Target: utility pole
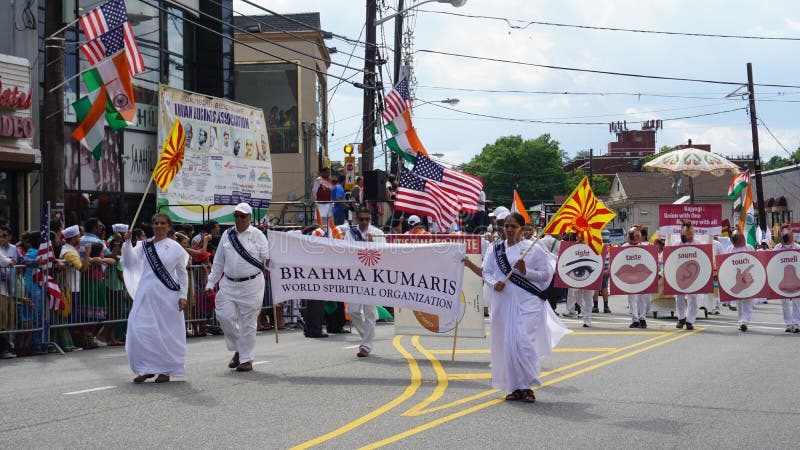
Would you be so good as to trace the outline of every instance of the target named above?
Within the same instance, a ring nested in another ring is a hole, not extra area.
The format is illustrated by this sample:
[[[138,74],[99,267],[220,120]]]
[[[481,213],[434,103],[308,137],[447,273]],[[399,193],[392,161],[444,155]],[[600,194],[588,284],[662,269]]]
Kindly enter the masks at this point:
[[[589,153],[589,168],[588,179],[590,188],[593,188],[593,150],[594,149],[590,148]]]
[[[363,118],[362,122],[363,136],[362,169],[362,173],[373,170],[374,151],[375,141],[375,118],[376,114],[375,105],[376,87],[375,66],[375,62],[377,58],[376,37],[376,28],[377,0],[366,0],[366,37],[365,56],[364,75]]]
[[[404,14],[400,13],[395,17],[394,56],[394,62],[393,83],[395,84],[399,83],[402,61],[403,28],[403,18]],[[396,175],[399,169],[399,156],[392,152],[390,152],[391,163],[390,166],[390,173]],[[403,11],[404,7],[404,0],[398,0],[397,11]]]
[[[753,151],[753,163],[757,194],[758,212],[757,210],[759,226],[764,234],[766,230],[766,217],[762,184],[761,165],[757,121],[756,107],[754,91],[754,86],[752,68],[752,63],[747,63],[748,89],[750,117],[751,121],[751,128]]]
[[[43,134],[42,145],[40,149],[42,154],[42,163],[40,180],[42,205],[49,200],[54,208],[64,208],[64,179],[65,175],[64,162],[65,129],[64,124],[64,91],[63,87],[64,73],[64,43],[63,32],[45,39],[44,100],[43,127],[40,128]],[[62,20],[62,2],[46,2],[45,23],[45,35],[49,36],[58,31],[63,25]],[[52,89],[59,84],[63,86]]]

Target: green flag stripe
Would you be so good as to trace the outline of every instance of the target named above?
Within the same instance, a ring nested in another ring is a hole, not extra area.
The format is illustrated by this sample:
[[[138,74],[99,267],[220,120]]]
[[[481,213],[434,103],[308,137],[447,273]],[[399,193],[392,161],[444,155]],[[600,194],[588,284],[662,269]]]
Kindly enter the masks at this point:
[[[398,130],[394,123],[395,122],[391,122],[387,124],[386,123],[385,128],[389,131],[394,135],[398,134]]]
[[[408,162],[412,163],[416,160],[414,156],[404,151],[398,144],[395,138],[392,138],[388,140],[387,139],[386,144],[393,152],[397,154]]]

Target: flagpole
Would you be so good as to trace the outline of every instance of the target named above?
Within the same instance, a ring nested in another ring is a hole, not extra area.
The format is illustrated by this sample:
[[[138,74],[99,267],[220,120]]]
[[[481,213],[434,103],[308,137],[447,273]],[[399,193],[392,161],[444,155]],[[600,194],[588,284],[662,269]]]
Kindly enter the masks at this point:
[[[71,27],[80,20],[82,16],[77,18],[60,29],[56,31],[47,37],[46,39],[50,39],[61,33],[67,29]]]
[[[136,221],[141,211],[144,202],[154,179],[152,172],[148,183],[141,200],[133,219],[131,222],[129,229],[133,229]]]
[[[275,336],[275,340],[276,344],[279,343],[279,335],[278,330],[279,326],[278,322],[277,309],[275,302],[273,300],[272,310],[273,308],[273,319],[275,323],[273,325]]]
[[[456,348],[458,332],[459,321],[457,319],[454,331],[453,344],[451,356],[451,362],[455,361]]]
[[[532,245],[528,247],[524,253],[520,256],[519,260],[523,260],[525,257],[530,251],[537,243],[540,240],[541,236],[536,236],[538,237],[534,240]],[[506,276],[503,281],[504,283],[508,281],[512,275],[514,270],[513,265],[512,268]]]

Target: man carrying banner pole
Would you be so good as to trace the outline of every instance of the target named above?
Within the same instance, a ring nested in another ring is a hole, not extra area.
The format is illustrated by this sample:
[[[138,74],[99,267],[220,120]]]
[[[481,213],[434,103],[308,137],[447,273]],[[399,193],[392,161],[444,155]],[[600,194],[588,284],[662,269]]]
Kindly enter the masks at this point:
[[[698,310],[698,294],[677,294],[675,298],[677,316],[679,320],[676,328],[682,329],[685,325],[687,330],[693,330]],[[694,239],[694,230],[691,221],[686,220],[682,223],[681,230],[681,245],[691,245],[696,243]]]
[[[351,322],[358,332],[362,340],[359,346],[358,357],[367,357],[372,350],[375,331],[375,326],[377,319],[377,310],[376,306],[348,303],[346,310],[350,317]],[[365,209],[359,209],[356,215],[357,225],[351,226],[345,225],[339,228],[343,235],[345,241],[358,242],[370,241],[385,242],[382,231],[376,227],[370,224],[371,218],[371,214],[369,210]]]
[[[251,371],[254,352],[258,317],[264,296],[265,280],[263,273],[268,255],[267,237],[259,230],[251,225],[252,207],[246,203],[239,203],[234,210],[235,227],[228,229],[222,234],[205,290],[206,294],[211,292],[216,283],[220,282],[220,289],[216,297],[216,314],[224,333],[225,340],[228,350],[235,352],[227,367],[240,372]]]

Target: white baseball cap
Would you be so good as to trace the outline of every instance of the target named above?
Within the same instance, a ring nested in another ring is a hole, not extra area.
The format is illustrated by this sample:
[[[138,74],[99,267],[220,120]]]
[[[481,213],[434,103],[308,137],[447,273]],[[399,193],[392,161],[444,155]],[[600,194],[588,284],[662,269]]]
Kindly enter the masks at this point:
[[[250,205],[247,203],[244,202],[237,204],[235,208],[235,212],[239,212],[244,214],[248,214],[248,215],[252,214],[252,209]]]
[[[117,223],[119,224],[113,224],[112,226],[112,230],[113,232],[124,233],[128,231],[129,227],[129,225],[125,224]]]
[[[416,225],[420,223],[421,221],[420,217],[416,215],[412,215],[408,217],[407,221],[409,225]]]
[[[510,213],[509,209],[503,206],[498,206],[493,212],[489,214],[490,217],[494,217],[499,220],[504,220]]]

